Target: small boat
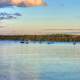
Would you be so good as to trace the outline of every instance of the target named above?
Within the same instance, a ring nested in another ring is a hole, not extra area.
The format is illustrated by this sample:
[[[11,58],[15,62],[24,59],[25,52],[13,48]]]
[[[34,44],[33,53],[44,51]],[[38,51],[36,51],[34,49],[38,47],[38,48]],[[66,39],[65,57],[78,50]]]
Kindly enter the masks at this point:
[[[28,44],[29,43],[28,40],[23,40],[19,43],[24,43]]]
[[[22,43],[24,43],[24,41],[19,42]]]
[[[24,39],[23,38],[20,42],[20,43],[24,43]]]
[[[55,42],[52,42],[48,41],[48,44],[53,44]]]
[[[76,42],[73,42],[73,45],[76,45]]]

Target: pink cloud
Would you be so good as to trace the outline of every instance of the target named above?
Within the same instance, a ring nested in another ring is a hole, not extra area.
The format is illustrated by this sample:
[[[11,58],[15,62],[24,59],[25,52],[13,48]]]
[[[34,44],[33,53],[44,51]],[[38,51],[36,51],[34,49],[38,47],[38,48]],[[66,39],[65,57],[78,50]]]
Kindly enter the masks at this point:
[[[40,6],[46,6],[48,4],[42,0],[0,0],[0,7],[15,6],[20,7],[27,7]]]

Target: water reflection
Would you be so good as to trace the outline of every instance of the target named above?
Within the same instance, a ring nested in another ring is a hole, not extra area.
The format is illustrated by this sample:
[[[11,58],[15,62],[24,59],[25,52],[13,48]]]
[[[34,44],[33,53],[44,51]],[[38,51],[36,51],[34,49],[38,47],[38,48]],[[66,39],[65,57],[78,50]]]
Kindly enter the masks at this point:
[[[79,63],[80,59],[80,45],[78,44],[75,45],[75,46],[71,43],[60,43],[51,45],[43,43],[44,44],[32,44],[34,43],[26,44],[22,44],[18,42],[2,41],[0,43],[0,55],[1,53],[0,58],[0,80],[79,80],[80,78],[79,73],[80,75],[80,61]]]

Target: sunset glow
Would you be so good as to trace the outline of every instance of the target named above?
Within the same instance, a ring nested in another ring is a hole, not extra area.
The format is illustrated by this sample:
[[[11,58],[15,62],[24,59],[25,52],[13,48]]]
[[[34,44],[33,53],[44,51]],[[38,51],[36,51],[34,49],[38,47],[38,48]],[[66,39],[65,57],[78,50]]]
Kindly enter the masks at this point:
[[[0,34],[40,34],[51,33],[55,32],[55,30],[54,32],[55,28],[58,33],[60,28],[60,32],[64,30],[65,29],[74,29],[72,30],[70,31],[76,31],[75,29],[78,29],[78,33],[80,29],[80,10],[79,12],[80,6],[80,0],[8,0],[10,1],[6,0],[0,0],[0,26],[1,26],[0,30]],[[58,28],[58,32],[57,30]],[[48,6],[45,6],[46,5]]]

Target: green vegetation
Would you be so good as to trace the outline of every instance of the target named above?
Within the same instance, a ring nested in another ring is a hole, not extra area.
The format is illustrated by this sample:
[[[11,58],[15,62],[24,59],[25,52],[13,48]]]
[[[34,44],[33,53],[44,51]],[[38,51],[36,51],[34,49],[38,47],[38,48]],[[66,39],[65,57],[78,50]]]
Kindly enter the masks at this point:
[[[0,40],[25,40],[38,41],[46,41],[59,42],[70,42],[74,41],[79,42],[80,40],[80,35],[75,35],[61,34],[52,34],[48,35],[0,35]]]

